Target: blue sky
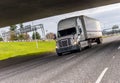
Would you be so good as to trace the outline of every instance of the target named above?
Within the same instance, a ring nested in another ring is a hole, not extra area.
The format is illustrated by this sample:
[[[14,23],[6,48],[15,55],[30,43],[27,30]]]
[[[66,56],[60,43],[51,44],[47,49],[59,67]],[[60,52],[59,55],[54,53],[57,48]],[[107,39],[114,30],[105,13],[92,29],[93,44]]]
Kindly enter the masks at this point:
[[[47,31],[46,33],[52,32],[56,33],[57,31],[57,23],[62,19],[75,16],[84,15],[94,18],[100,21],[102,25],[102,29],[109,28],[110,28],[114,25],[116,25],[114,24],[120,25],[120,3],[116,3],[118,4],[114,4],[100,7],[88,9],[85,10],[77,11],[65,14],[55,16],[49,17],[43,19],[39,19],[37,20],[24,23],[24,25],[28,25],[28,24],[32,25],[33,22],[34,25],[39,24],[43,24],[46,31]],[[4,27],[4,29],[2,29],[1,28],[0,33],[4,31],[8,31],[8,28],[10,27]],[[42,31],[38,30],[39,33],[42,33],[40,32]]]

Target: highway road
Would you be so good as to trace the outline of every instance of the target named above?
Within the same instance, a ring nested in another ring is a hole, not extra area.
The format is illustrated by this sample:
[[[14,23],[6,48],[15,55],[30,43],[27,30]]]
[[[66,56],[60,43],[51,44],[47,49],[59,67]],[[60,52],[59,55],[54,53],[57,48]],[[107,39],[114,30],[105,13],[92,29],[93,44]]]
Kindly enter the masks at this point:
[[[103,44],[99,45],[94,44],[92,48],[86,49],[85,48],[82,52],[78,52],[70,54],[69,54],[62,56],[56,56],[56,54],[52,54],[48,56],[35,58],[31,60],[19,63],[19,64],[10,65],[6,67],[1,68],[0,71],[0,83],[120,83],[120,41],[120,36],[112,36],[114,37],[105,38]]]

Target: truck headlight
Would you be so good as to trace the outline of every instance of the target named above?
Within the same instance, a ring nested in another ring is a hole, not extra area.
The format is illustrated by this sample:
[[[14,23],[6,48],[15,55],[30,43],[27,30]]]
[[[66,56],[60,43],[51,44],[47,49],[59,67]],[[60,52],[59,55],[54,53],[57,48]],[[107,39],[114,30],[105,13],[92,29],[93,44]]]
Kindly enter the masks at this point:
[[[74,45],[78,44],[76,43],[78,42],[74,42]]]

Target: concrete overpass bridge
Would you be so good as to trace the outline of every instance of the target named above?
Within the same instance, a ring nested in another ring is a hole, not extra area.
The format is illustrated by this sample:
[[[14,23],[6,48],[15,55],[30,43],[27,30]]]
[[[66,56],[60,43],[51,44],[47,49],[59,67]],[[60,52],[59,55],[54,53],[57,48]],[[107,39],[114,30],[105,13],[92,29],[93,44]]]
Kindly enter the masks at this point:
[[[75,11],[80,10],[91,8],[95,7],[102,6],[115,3],[119,3],[120,1],[120,0],[1,0],[0,3],[0,27],[2,27],[10,25],[19,23],[23,22],[30,21],[43,18],[45,17],[54,16],[52,15],[57,15],[61,14]]]

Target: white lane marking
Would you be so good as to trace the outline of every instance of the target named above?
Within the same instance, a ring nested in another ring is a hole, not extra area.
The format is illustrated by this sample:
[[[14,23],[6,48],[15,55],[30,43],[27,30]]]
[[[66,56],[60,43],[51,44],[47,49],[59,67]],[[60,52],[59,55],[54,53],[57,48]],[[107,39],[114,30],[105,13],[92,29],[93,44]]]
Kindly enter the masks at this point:
[[[120,45],[118,48],[119,51],[120,47]]]
[[[108,69],[109,68],[105,68],[100,75],[95,83],[100,83],[104,75]]]
[[[71,58],[75,57],[75,55],[67,58],[66,59],[66,60],[73,59]]]

